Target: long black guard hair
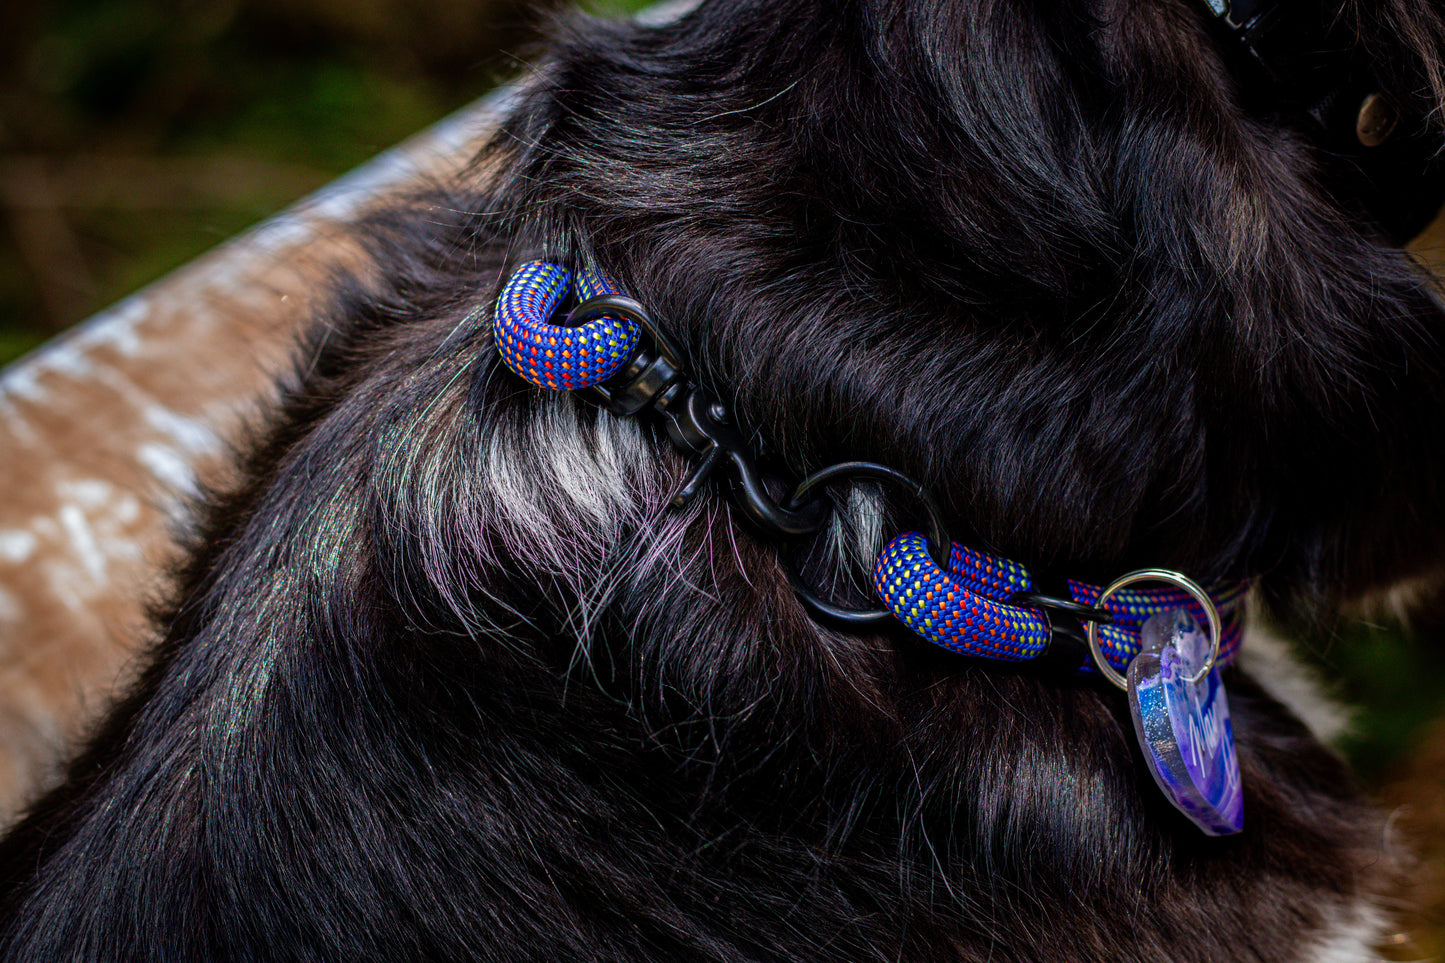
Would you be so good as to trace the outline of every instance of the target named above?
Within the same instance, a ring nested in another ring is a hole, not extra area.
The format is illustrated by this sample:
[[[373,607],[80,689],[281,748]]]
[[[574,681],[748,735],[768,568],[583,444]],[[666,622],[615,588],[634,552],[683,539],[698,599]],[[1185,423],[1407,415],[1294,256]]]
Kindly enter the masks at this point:
[[[785,575],[794,553],[854,573],[911,507],[838,490],[839,521],[822,540],[787,545],[751,531],[721,488],[674,512],[666,503],[688,467],[655,427],[519,381],[495,357],[489,310],[510,267],[534,253],[603,269],[641,299],[682,345],[697,377],[730,404],[782,480],[842,459],[879,460],[922,480],[942,503],[957,539],[1035,567],[1100,581],[1141,565],[1174,567],[1204,582],[1253,577],[1275,601],[1309,607],[1419,571],[1442,557],[1442,308],[1425,277],[1338,188],[1331,159],[1293,128],[1248,106],[1194,0],[711,0],[675,22],[650,26],[566,20],[521,105],[467,177],[363,223],[376,271],[345,283],[309,338],[270,427],[242,464],[243,483],[209,507],[148,670],[68,773],[0,845],[0,942],[5,960],[1232,960],[1355,959],[1379,920],[1373,901],[1390,869],[1379,826],[1338,759],[1242,669],[1227,674],[1247,800],[1241,836],[1206,839],[1165,803],[1142,766],[1122,696],[1106,688],[954,657],[901,630],[844,634],[806,616]],[[1442,12],[1430,0],[1387,0],[1319,14],[1357,19],[1362,54],[1388,64],[1408,97],[1441,72]]]

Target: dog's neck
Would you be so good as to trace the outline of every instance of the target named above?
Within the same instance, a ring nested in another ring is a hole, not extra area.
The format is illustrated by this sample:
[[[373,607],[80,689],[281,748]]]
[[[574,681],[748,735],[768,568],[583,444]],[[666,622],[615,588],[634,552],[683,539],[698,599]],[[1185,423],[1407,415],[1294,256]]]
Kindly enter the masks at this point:
[[[1156,569],[1126,574],[1104,588],[1049,575],[954,543],[940,509],[925,487],[888,465],[853,460],[821,468],[799,482],[781,500],[770,490],[749,437],[735,426],[728,407],[692,377],[669,333],[604,273],[537,259],[518,267],[500,293],[493,316],[493,343],[511,372],[543,391],[583,392],[616,417],[651,417],[661,421],[672,444],[695,465],[670,500],[672,509],[687,509],[709,481],[726,475],[734,505],[756,533],[772,541],[818,535],[830,522],[829,485],[881,484],[922,508],[926,532],[898,535],[877,553],[872,586],[883,603],[856,608],[826,600],[810,588],[811,579],[795,568],[792,577],[798,597],[817,620],[837,627],[867,629],[900,620],[938,646],[977,658],[1028,663],[1070,676],[1094,672],[1124,688],[1124,673],[1140,653],[1143,624],[1183,607],[1208,626],[1213,645],[1206,668],[1231,662],[1240,641],[1245,585],[1223,586],[1211,595],[1183,574]],[[1141,588],[1140,583],[1165,583],[1166,589]]]
[[[1103,584],[1119,572],[1159,564],[1217,583],[1264,572],[1280,586],[1352,591],[1408,572],[1435,553],[1445,533],[1420,530],[1410,508],[1442,483],[1424,448],[1444,410],[1439,351],[1429,330],[1441,313],[1427,282],[1367,224],[1344,217],[1317,149],[1242,110],[1202,8],[1130,4],[1086,30],[1020,2],[926,6],[892,13],[863,1],[845,4],[755,2],[752,17],[707,4],[674,25],[618,33],[608,50],[570,50],[535,95],[548,104],[508,130],[496,148],[511,168],[481,224],[530,248],[559,243],[570,261],[606,267],[665,323],[696,370],[795,478],[829,463],[861,458],[894,466],[934,490],[960,541]],[[794,58],[752,38],[755,31],[810,37],[809,55]],[[885,23],[899,37],[864,62],[844,58],[879,41],[862,23]],[[1014,43],[996,48],[992,17],[1007,17]]]

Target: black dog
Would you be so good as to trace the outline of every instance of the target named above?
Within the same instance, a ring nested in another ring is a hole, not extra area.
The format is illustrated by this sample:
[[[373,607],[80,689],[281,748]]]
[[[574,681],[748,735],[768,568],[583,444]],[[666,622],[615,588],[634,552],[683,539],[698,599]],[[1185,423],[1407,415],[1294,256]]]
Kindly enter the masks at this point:
[[[1409,574],[1442,557],[1440,423],[1445,414],[1440,303],[1390,237],[1408,232],[1383,185],[1255,85],[1233,34],[1196,0],[716,0],[664,26],[566,25],[534,87],[471,181],[365,224],[382,282],[348,284],[313,338],[269,433],[244,464],[246,483],[212,508],[151,666],[59,788],[41,800],[2,845],[4,959],[975,960],[1358,960],[1382,922],[1374,902],[1390,870],[1379,826],[1337,759],[1242,669],[1227,672],[1245,790],[1244,833],[1205,838],[1165,802],[1144,769],[1121,694],[1086,680],[953,656],[896,626],[851,632],[821,626],[797,601],[788,571],[834,569],[844,596],[882,534],[900,531],[917,505],[890,489],[832,488],[840,509],[824,537],[780,540],[747,523],[726,486],[708,485],[682,510],[667,503],[692,468],[652,420],[614,416],[578,394],[535,389],[500,364],[488,320],[503,279],[531,253],[605,271],[645,304],[703,384],[724,400],[778,483],[834,462],[866,458],[906,472],[934,494],[957,541],[1099,584],[1139,566],[1169,566],[1207,583],[1253,578],[1278,603],[1305,608]],[[1328,4],[1292,13],[1335,38],[1407,118],[1436,103],[1445,23],[1430,0],[1395,0],[1341,12]]]

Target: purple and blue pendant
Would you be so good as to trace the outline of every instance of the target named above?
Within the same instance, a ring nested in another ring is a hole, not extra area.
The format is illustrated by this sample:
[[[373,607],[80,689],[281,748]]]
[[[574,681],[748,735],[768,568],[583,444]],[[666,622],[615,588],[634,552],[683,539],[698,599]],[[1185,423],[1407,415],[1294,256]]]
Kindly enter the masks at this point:
[[[1178,609],[1150,617],[1141,630],[1141,650],[1126,670],[1128,698],[1135,727],[1147,764],[1165,797],[1208,835],[1219,836],[1241,832],[1243,821],[1242,789],[1226,694],[1216,666],[1195,682],[1189,681],[1211,657],[1210,641],[1185,609]]]

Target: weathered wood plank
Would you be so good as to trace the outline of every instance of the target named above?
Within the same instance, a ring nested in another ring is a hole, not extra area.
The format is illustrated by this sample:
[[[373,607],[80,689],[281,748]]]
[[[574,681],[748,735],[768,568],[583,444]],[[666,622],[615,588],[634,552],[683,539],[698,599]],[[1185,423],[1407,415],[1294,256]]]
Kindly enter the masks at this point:
[[[144,603],[162,593],[171,529],[200,478],[218,470],[229,441],[262,400],[330,272],[358,258],[345,226],[357,212],[427,177],[459,169],[513,99],[515,88],[503,88],[250,231],[103,312],[0,372],[0,575],[0,825],[44,782],[61,753],[127,678],[131,658],[145,638]]]

